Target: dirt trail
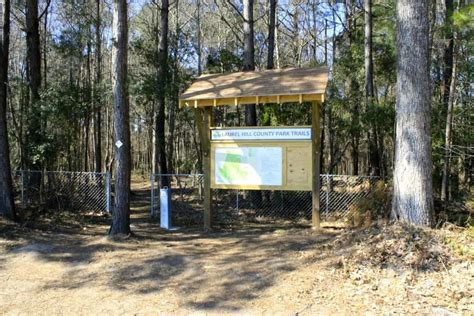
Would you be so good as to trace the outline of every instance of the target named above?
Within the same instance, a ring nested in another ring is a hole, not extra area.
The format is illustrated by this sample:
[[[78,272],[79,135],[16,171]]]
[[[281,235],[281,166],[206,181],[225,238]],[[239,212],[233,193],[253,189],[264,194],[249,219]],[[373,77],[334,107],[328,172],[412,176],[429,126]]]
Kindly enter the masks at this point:
[[[197,229],[168,232],[160,229],[158,224],[148,221],[148,187],[136,184],[133,200],[132,226],[135,236],[122,242],[113,242],[105,237],[110,219],[98,219],[77,225],[66,221],[52,230],[49,221],[27,227],[0,221],[0,314],[46,314],[50,315],[97,314],[285,314],[374,314],[385,313],[474,314],[474,302],[472,298],[474,271],[471,261],[458,261],[439,270],[418,271],[401,265],[378,266],[370,262],[363,264],[351,261],[383,241],[372,243],[372,233],[364,231],[353,236],[342,230],[326,229],[319,233],[308,229],[281,227],[258,227],[207,233]]]

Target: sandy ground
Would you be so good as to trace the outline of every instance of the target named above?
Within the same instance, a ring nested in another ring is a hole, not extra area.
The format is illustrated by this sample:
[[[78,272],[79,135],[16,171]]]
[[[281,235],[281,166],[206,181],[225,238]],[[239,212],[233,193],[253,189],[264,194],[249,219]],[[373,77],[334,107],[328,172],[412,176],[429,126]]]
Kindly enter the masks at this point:
[[[435,254],[446,253],[447,249],[417,250],[410,240],[403,244],[413,248],[418,257],[402,255],[390,250],[400,245],[396,239],[375,240],[382,235],[370,233],[366,230],[354,231],[327,228],[319,233],[307,228],[247,227],[230,231],[205,232],[195,229],[166,232],[147,219],[144,212],[146,204],[135,203],[132,229],[136,236],[123,241],[111,241],[106,238],[108,219],[84,221],[80,224],[53,225],[46,223],[24,226],[0,221],[0,314],[90,315],[145,314],[272,314],[291,315],[340,314],[419,313],[445,315],[463,314],[474,315],[474,270],[471,257],[450,258]],[[418,249],[425,249],[418,236],[427,239],[426,235],[413,233]],[[398,229],[395,238],[403,238],[405,231]],[[388,250],[378,249],[378,245],[393,247]],[[467,240],[472,247],[472,235]]]

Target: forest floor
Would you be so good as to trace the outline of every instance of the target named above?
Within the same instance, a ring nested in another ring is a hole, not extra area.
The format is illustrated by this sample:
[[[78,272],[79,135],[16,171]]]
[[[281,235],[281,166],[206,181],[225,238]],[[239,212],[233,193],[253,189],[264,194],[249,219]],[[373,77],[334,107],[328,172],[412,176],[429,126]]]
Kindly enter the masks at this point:
[[[133,237],[119,241],[111,241],[106,236],[110,219],[93,215],[62,215],[16,224],[0,220],[0,314],[106,314],[279,314],[290,315],[341,314],[420,313],[444,315],[467,314],[474,315],[474,230],[452,226],[434,230],[398,225],[373,224],[366,228],[352,229],[325,228],[319,232],[308,228],[253,226],[208,232],[197,229],[184,229],[170,232],[159,229],[159,225],[148,220],[148,188],[135,184],[132,223]]]

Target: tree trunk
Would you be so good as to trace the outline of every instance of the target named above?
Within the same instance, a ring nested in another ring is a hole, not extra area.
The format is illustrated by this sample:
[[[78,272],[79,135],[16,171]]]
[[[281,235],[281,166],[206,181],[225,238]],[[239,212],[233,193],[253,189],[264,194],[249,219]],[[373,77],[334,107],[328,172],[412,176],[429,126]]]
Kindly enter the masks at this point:
[[[88,33],[86,47],[86,78],[82,79],[86,82],[84,83],[86,92],[85,97],[85,103],[87,106],[87,111],[84,122],[84,136],[85,140],[84,153],[84,166],[83,171],[87,172],[92,169],[89,168],[91,159],[90,158],[90,133],[91,117],[94,112],[92,108],[92,81],[91,60],[91,56],[92,52],[91,43],[92,34],[90,34],[90,28],[88,28]]]
[[[49,4],[48,6],[45,10],[44,15],[44,21],[43,25],[44,29],[43,48],[43,52],[42,56],[43,60],[43,80],[44,88],[47,89],[48,85],[48,58],[47,54],[48,42],[48,24],[49,8]]]
[[[432,54],[435,61],[435,65],[436,82],[438,82],[440,87],[440,100],[444,99],[443,98],[444,90],[444,81],[442,77],[444,69],[444,49],[445,51],[444,34],[443,29],[445,25],[446,21],[446,0],[435,0],[435,3],[433,7],[433,16],[434,14],[433,22],[434,26],[432,34],[432,43],[434,54]]]
[[[432,225],[433,219],[432,164],[430,129],[431,100],[429,62],[428,0],[398,0],[396,8],[397,16],[397,49],[396,122],[394,192],[392,204],[392,215],[394,219],[414,224],[428,226]]]
[[[325,117],[327,130],[326,135],[327,133],[328,168],[327,173],[332,174],[336,164],[334,154],[334,135],[332,117],[332,104],[329,103],[325,112]],[[336,10],[332,9],[332,21],[333,25],[331,45],[332,45],[332,52],[331,56],[332,60],[330,64],[333,68],[335,59],[336,45],[336,20],[335,11]],[[333,71],[331,71],[329,75],[331,81],[333,76]],[[326,61],[328,65],[330,63],[327,59],[327,46],[326,49]],[[326,21],[326,31],[327,33],[327,23]],[[326,42],[328,41],[326,32]]]
[[[95,169],[96,172],[102,172],[102,117],[101,113],[102,109],[101,87],[102,77],[102,48],[101,25],[101,0],[96,0],[96,9],[95,32],[95,73],[94,96],[94,111],[95,115],[94,120],[94,135]]]
[[[446,208],[450,199],[448,192],[449,186],[450,167],[451,149],[452,127],[453,119],[453,115],[454,101],[456,90],[456,60],[454,55],[451,75],[452,73],[452,78],[450,79],[450,83],[448,103],[447,116],[446,120],[445,137],[444,160],[442,178],[441,199],[444,203],[444,208]]]
[[[317,21],[317,17],[318,3],[317,1],[313,1],[312,6],[312,11],[313,29],[314,33],[313,46],[313,53],[312,51],[313,57],[312,56],[314,64],[315,65],[317,65],[317,38],[318,34]],[[324,130],[324,129],[325,128],[321,129]]]
[[[244,60],[243,71],[255,71],[255,65],[254,54],[255,50],[254,45],[254,21],[253,14],[254,0],[243,0],[244,8],[243,14],[244,20]],[[246,105],[245,110],[245,126],[257,126],[257,118],[256,109],[255,105]]]
[[[364,7],[365,25],[364,29],[365,35],[364,47],[365,59],[365,90],[366,106],[370,107],[374,95],[373,78],[373,68],[372,45],[372,0],[364,0]]]
[[[254,40],[254,18],[253,16],[254,0],[243,0],[244,10],[243,14],[244,22],[244,27],[243,25],[244,33],[244,71],[255,71],[255,60],[254,53],[255,55]],[[252,105],[245,105],[245,126],[257,126],[257,118],[256,107],[253,103]],[[250,194],[251,202],[255,207],[261,207],[262,197],[261,191],[252,191]]]
[[[175,34],[173,43],[172,48],[173,59],[172,64],[173,69],[172,78],[172,85],[170,90],[171,94],[171,101],[169,105],[168,122],[169,130],[167,142],[168,148],[167,162],[168,164],[168,172],[175,172],[174,167],[173,159],[174,153],[174,141],[176,122],[176,113],[178,108],[179,100],[179,63],[178,59],[179,41],[180,32],[179,17],[179,0],[175,0],[176,17],[175,24]]]
[[[129,107],[127,77],[128,65],[128,25],[127,0],[114,0],[113,7],[113,27],[112,50],[112,79],[113,93],[114,115],[115,139],[115,205],[112,215],[112,225],[108,235],[130,234],[130,192],[131,170],[130,135]]]
[[[447,111],[449,99],[449,93],[450,82],[452,77],[453,59],[453,42],[454,40],[453,33],[452,16],[454,8],[453,4],[453,0],[445,0],[445,8],[446,12],[445,23],[445,27],[447,26],[448,31],[442,34],[447,34],[447,38],[442,42],[446,42],[443,54],[443,80],[441,86],[441,91],[444,103]]]
[[[201,0],[197,0],[196,6],[197,18],[196,16],[197,28],[197,47],[198,67],[198,75],[200,76],[202,73],[202,41],[201,16]]]
[[[27,0],[26,5],[26,28],[27,49],[29,73],[29,85],[31,94],[30,96],[32,105],[40,99],[39,91],[41,86],[41,62],[40,43],[39,28],[38,5],[38,0]]]
[[[331,104],[326,103],[328,104],[327,105],[324,115],[324,120],[326,121],[325,126],[326,124],[327,151],[328,155],[327,162],[327,170],[326,170],[328,174],[332,174],[335,166],[334,151],[334,139],[332,121],[332,111]]]
[[[364,45],[365,67],[365,96],[366,110],[369,114],[373,112],[374,96],[373,69],[373,58],[372,31],[373,27],[372,18],[372,0],[364,0],[364,8],[365,24],[364,29],[365,37]],[[374,176],[380,176],[380,161],[378,145],[377,129],[375,120],[371,120],[370,127],[368,132],[369,152],[369,173]]]
[[[329,65],[328,60],[328,22],[326,18],[324,18],[324,63],[327,67],[328,63]]]
[[[358,175],[359,173],[359,139],[358,132],[353,132],[352,131],[353,135],[351,135],[351,151],[350,149],[351,157],[351,166],[350,171],[349,171],[351,175]],[[355,115],[355,119],[354,120],[358,119],[358,115]]]
[[[11,170],[7,120],[6,114],[7,110],[8,73],[9,57],[10,25],[10,0],[4,0],[4,2],[0,4],[0,25],[2,32],[0,32],[0,214],[14,220],[15,218],[15,208],[13,196],[13,190]]]
[[[350,137],[350,175],[359,175],[359,158],[360,136],[361,133],[360,128],[360,106],[359,89],[360,87],[357,78],[352,74],[347,78],[348,82],[348,96],[347,101],[349,105],[351,118]],[[353,0],[345,0],[345,10],[347,29],[349,46],[351,51],[355,40],[356,31],[355,27],[357,18],[355,14],[355,4]]]
[[[27,167],[36,170],[40,169],[39,160],[31,161],[31,157],[35,154],[31,150],[41,143],[41,119],[39,105],[37,104],[40,100],[41,74],[41,60],[38,11],[38,0],[26,0],[26,33],[28,73],[30,96],[30,113],[28,130],[28,134],[30,145],[26,147],[28,149],[25,155],[27,160]]]
[[[165,122],[166,118],[165,114],[167,78],[168,72],[168,30],[169,26],[168,22],[169,12],[169,0],[162,0],[161,5],[160,18],[161,16],[160,25],[160,32],[158,48],[158,76],[157,97],[158,109],[156,117],[156,139],[155,148],[156,154],[155,159],[158,159],[155,163],[156,168],[155,173],[164,174],[168,174],[166,153],[165,134]],[[167,186],[169,185],[167,177],[162,177],[160,184],[162,186]]]
[[[275,54],[276,68],[279,69],[280,69],[280,45],[279,26],[278,20],[276,17],[275,34]],[[278,5],[276,8],[276,16],[278,16]]]
[[[276,16],[276,12],[277,0],[269,0],[270,4],[269,22],[268,33],[268,50],[267,65],[267,69],[272,69],[274,68],[274,64],[275,42],[275,32]]]
[[[298,67],[302,66],[301,65],[300,54],[299,55],[300,39],[299,18],[299,8],[297,2],[295,1],[297,3],[293,3],[294,8],[294,12],[292,16],[292,25],[293,29],[291,33],[292,34],[293,58],[293,63]]]

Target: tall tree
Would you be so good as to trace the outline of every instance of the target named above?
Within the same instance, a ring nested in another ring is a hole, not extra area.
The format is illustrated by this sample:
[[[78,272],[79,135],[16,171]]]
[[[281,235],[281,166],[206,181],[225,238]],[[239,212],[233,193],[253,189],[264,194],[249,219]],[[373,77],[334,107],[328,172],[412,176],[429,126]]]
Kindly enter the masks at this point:
[[[243,27],[244,35],[244,56],[243,71],[255,71],[255,57],[254,34],[254,17],[253,13],[254,9],[254,0],[243,0],[243,15],[244,23]],[[245,126],[257,126],[257,117],[256,106],[255,104],[245,105]],[[252,203],[257,206],[257,207],[261,205],[262,197],[261,191],[251,191],[251,197]]]
[[[350,149],[351,165],[350,171],[351,175],[358,175],[360,166],[360,139],[361,135],[360,126],[360,117],[359,113],[361,100],[359,98],[359,82],[355,75],[351,74],[348,79],[348,102],[350,107],[351,115],[350,142],[351,150]],[[356,36],[357,34],[356,29],[357,23],[356,4],[354,0],[346,0],[345,3],[346,8],[345,9],[347,34],[349,47],[349,51],[352,52],[357,39]]]
[[[455,35],[453,21],[453,13],[454,9],[453,0],[445,0],[445,24],[446,30],[444,34],[446,34],[446,45],[442,54],[444,58],[443,63],[444,68],[443,75],[443,79],[441,85],[441,90],[446,117],[445,140],[445,150],[443,162],[443,167],[441,189],[441,199],[446,207],[449,200],[449,187],[450,153],[453,113],[453,108],[455,89],[456,70],[454,49],[455,41]]]
[[[115,206],[112,215],[112,225],[108,235],[130,234],[130,193],[131,171],[130,133],[129,110],[129,102],[127,78],[128,66],[128,23],[127,0],[114,0],[113,5],[113,18],[112,59],[112,74],[114,117],[115,141]]]
[[[202,36],[201,15],[201,0],[197,0],[196,3],[196,21],[197,41],[196,46],[197,53],[198,71],[198,75],[202,75]]]
[[[313,56],[312,58],[315,65],[317,64],[317,47],[318,43],[317,39],[318,35],[318,27],[317,23],[318,11],[318,2],[314,1],[311,8],[312,10],[313,34],[314,32],[313,39],[313,46],[312,48],[313,52]]]
[[[364,0],[364,15],[365,19],[364,30],[364,53],[365,75],[365,98],[366,108],[369,113],[372,112],[374,103],[374,82],[373,75],[374,71],[373,66],[373,47],[372,32],[373,28],[372,17],[372,0]],[[377,129],[375,124],[375,120],[370,120],[370,128],[368,132],[369,150],[369,164],[370,174],[376,176],[380,175],[380,162],[378,146],[378,140]]]
[[[38,0],[26,0],[26,29],[27,51],[27,55],[29,74],[29,85],[31,94],[30,97],[33,104],[40,100],[41,77],[41,59],[40,44],[39,25],[38,4]]]
[[[364,30],[364,44],[365,78],[365,92],[366,104],[369,105],[373,101],[372,98],[374,97],[373,74],[372,35],[372,0],[364,0],[364,15],[365,19]]]
[[[453,120],[454,100],[456,92],[456,74],[457,68],[456,53],[456,49],[453,52],[453,61],[451,71],[452,78],[450,80],[450,84],[448,102],[447,114],[446,118],[445,139],[444,151],[443,164],[442,181],[441,192],[441,199],[444,203],[444,207],[446,208],[450,199],[449,192],[450,161],[451,157],[452,131]]]
[[[328,160],[328,164],[327,173],[332,174],[335,167],[335,155],[334,136],[333,125],[332,104],[327,102],[328,106],[325,112],[326,130],[327,144]],[[332,34],[331,45],[332,49],[331,58],[331,62],[328,61],[326,55],[326,62],[332,69],[329,74],[331,80],[333,79],[334,73],[334,66],[336,50],[336,15],[335,10],[336,9],[332,8],[332,21],[331,19],[333,29],[332,30]],[[326,38],[326,42],[330,39]],[[327,22],[326,25],[327,28]]]
[[[11,219],[15,219],[15,208],[13,195],[9,144],[8,138],[7,119],[6,115],[7,109],[7,98],[9,54],[10,30],[10,0],[0,1],[0,213]]]
[[[96,11],[95,22],[95,73],[94,96],[94,110],[95,114],[94,121],[94,127],[95,167],[96,172],[102,172],[102,113],[101,115],[102,107],[101,89],[102,79],[102,47],[101,24],[101,0],[96,0],[95,7]]]
[[[165,138],[165,122],[166,118],[165,114],[167,81],[168,71],[168,45],[169,15],[169,0],[161,0],[160,17],[160,31],[158,47],[158,74],[157,99],[158,107],[155,120],[156,124],[155,157],[155,173],[168,174]],[[167,177],[162,177],[160,182],[163,187],[168,185]]]
[[[254,5],[254,0],[243,0],[243,15],[244,23],[243,27],[244,33],[244,58],[243,71],[255,71],[255,58],[254,35],[254,19],[253,15]],[[257,118],[256,109],[255,105],[247,105],[245,108],[245,125],[250,126],[257,126]]]
[[[40,100],[40,91],[42,78],[41,71],[41,57],[40,44],[39,25],[38,0],[26,0],[26,32],[27,62],[28,76],[30,95],[30,113],[28,129],[29,145],[27,145],[27,167],[34,169],[40,169],[39,161],[30,161],[34,155],[35,146],[39,145],[41,141],[41,125],[40,112],[38,103]]]
[[[269,0],[270,4],[269,20],[268,31],[268,50],[267,65],[267,69],[272,69],[274,68],[274,64],[275,42],[275,34],[276,16],[277,0]]]
[[[432,165],[430,127],[431,101],[429,63],[429,45],[428,0],[413,1],[409,0],[398,0],[396,5],[397,25],[397,53],[396,117],[395,165],[394,176],[394,191],[392,205],[392,217],[398,220],[420,225],[432,225],[433,205],[432,176]]]
[[[179,78],[179,58],[178,54],[179,46],[179,40],[181,31],[180,27],[179,0],[175,0],[175,32],[172,43],[172,50],[171,48],[172,59],[170,65],[172,69],[171,78],[170,93],[171,97],[170,98],[168,114],[168,127],[167,148],[168,152],[167,159],[167,170],[170,172],[175,172],[175,167],[173,163],[174,151],[175,150],[174,141],[176,126],[176,114],[179,102],[179,89],[180,85]]]
[[[445,32],[443,32],[444,36],[443,37],[445,45],[443,54],[443,79],[441,85],[441,91],[446,110],[448,109],[450,83],[452,76],[453,61],[454,45],[454,37],[453,20],[452,18],[454,9],[454,5],[453,0],[445,0],[444,7],[445,11],[444,24]]]

